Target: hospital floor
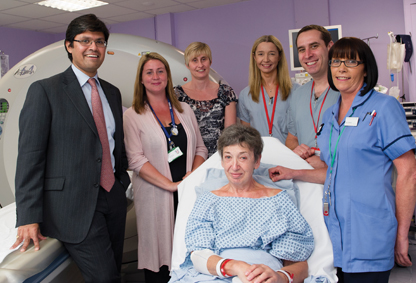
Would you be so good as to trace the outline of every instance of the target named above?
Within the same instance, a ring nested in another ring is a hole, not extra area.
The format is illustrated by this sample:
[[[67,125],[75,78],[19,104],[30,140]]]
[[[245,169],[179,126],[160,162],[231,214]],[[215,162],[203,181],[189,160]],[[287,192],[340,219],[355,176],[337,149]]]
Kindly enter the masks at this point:
[[[415,232],[409,232],[409,253],[412,259],[413,265],[412,267],[402,268],[395,266],[392,271],[390,276],[389,283],[416,283],[416,231]],[[134,277],[136,278],[124,278],[124,282],[129,283],[145,283],[144,278],[144,274],[142,271],[138,271],[138,272]]]

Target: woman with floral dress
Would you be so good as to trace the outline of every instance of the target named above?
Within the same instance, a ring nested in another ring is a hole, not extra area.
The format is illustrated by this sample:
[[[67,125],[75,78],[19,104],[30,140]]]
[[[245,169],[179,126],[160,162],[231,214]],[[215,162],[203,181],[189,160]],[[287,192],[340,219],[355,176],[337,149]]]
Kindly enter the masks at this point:
[[[184,56],[186,67],[191,71],[192,80],[182,86],[179,85],[175,87],[175,92],[179,100],[188,104],[193,110],[195,114],[205,146],[207,147],[209,156],[215,153],[217,149],[217,141],[223,129],[231,125],[236,123],[236,111],[237,98],[232,88],[225,84],[212,82],[209,78],[210,67],[212,62],[211,50],[207,44],[200,42],[193,42],[186,48]]]

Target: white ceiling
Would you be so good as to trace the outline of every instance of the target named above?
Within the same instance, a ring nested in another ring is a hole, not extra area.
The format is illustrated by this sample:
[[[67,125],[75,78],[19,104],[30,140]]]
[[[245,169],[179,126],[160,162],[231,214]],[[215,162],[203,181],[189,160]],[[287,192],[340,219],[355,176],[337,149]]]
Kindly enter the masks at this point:
[[[33,4],[42,0],[0,0],[0,27],[6,27],[19,29],[34,30],[49,33],[61,33],[66,31],[67,26],[71,20],[82,14],[93,13],[95,14],[108,25],[147,18],[150,18],[160,14],[184,12],[194,10],[246,1],[248,0],[101,0],[110,4],[104,6],[73,12],[69,12]]]

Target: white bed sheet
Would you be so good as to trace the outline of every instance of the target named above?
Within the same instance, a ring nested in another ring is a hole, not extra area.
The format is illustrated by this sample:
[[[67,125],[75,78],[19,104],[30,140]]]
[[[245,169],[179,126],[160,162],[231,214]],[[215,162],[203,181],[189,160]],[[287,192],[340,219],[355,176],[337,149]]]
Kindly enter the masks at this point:
[[[10,247],[15,243],[17,234],[17,228],[15,228],[16,220],[16,207],[14,202],[5,207],[0,210],[0,244],[1,242],[0,249],[0,264],[7,255],[20,248],[22,244],[15,248],[16,249],[11,250]]]
[[[10,250],[10,248],[16,240],[17,228],[15,228],[16,218],[16,207],[15,203],[12,203],[0,210],[0,282],[17,283],[22,282],[28,278],[42,271],[54,261],[65,250],[61,243],[57,239],[48,238],[40,242],[41,249],[35,252],[33,243],[30,244],[26,252],[15,251],[20,248],[21,244],[15,250]]]
[[[295,181],[299,188],[300,194],[300,211],[312,228],[315,241],[315,249],[308,261],[309,269],[309,275],[320,276],[325,276],[332,282],[337,282],[336,270],[333,266],[333,256],[332,245],[324,222],[322,210],[322,204],[323,186],[321,185],[299,181]],[[174,236],[172,260],[172,269],[179,269],[180,264],[184,261],[186,253],[185,238],[185,231],[187,220],[196,199],[195,186],[199,185],[205,181],[207,168],[222,168],[219,154],[217,153],[212,156],[192,174],[181,183],[178,189],[179,197],[179,202],[175,227]],[[263,163],[279,165],[295,169],[308,169],[312,168],[308,163],[295,154],[278,140],[272,137],[263,137],[264,144],[264,148],[261,160]]]

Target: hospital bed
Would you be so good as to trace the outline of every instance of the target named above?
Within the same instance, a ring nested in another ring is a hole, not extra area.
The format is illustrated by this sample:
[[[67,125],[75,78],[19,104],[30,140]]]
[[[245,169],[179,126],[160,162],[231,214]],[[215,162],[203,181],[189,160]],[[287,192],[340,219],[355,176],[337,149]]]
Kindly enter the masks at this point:
[[[312,228],[315,242],[315,248],[312,254],[308,260],[309,270],[309,275],[317,276],[324,276],[331,282],[337,282],[336,270],[333,266],[333,262],[332,245],[324,222],[322,210],[322,204],[323,186],[321,185],[298,181],[295,182],[299,188],[300,198],[298,201],[300,211]],[[179,269],[180,265],[184,262],[186,251],[185,240],[185,230],[187,220],[197,196],[195,191],[195,187],[201,185],[205,180],[208,168],[222,168],[219,154],[217,153],[211,157],[178,186],[179,202],[175,226],[172,261],[172,269]],[[262,163],[280,165],[295,169],[311,169],[311,166],[276,139],[272,137],[263,137],[264,144],[264,148],[261,160]]]

